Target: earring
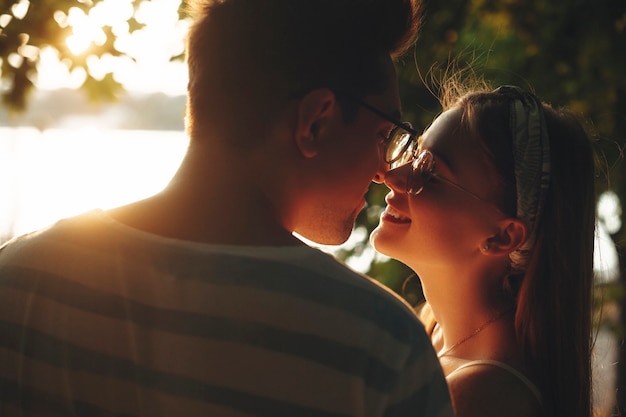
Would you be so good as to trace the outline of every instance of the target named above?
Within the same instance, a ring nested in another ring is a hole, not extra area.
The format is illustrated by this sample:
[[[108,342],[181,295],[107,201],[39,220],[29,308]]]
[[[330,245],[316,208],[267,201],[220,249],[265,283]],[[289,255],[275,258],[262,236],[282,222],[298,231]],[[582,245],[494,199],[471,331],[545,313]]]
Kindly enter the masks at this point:
[[[486,244],[482,247],[482,251],[485,252],[487,252],[489,250],[489,246],[490,245]]]

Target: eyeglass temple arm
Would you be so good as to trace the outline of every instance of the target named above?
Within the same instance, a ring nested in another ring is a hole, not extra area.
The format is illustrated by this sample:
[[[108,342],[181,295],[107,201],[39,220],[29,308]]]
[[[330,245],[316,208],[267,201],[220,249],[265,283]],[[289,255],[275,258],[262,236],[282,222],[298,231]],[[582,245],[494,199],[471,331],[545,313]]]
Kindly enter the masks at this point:
[[[387,120],[393,123],[397,126],[400,126],[411,134],[417,136],[420,134],[413,129],[408,127],[405,123],[384,112],[373,106],[361,99],[351,94],[343,92],[339,92],[335,91],[335,93],[355,101],[370,111]]]
[[[468,194],[481,202],[492,205],[494,204],[488,201],[487,201],[481,197],[469,190],[447,178],[438,174],[432,171],[431,176],[448,184]]]
[[[405,130],[411,134],[415,136],[419,136],[419,133],[413,129],[409,127],[403,122],[389,115],[372,106],[366,102],[362,101],[363,100],[355,99],[364,107],[381,117],[393,123],[397,126]]]

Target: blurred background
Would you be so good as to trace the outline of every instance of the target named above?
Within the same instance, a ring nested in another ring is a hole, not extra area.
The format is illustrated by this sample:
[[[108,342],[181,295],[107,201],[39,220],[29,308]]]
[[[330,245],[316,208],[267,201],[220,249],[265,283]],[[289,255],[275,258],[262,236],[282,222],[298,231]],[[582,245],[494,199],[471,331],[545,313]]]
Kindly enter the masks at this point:
[[[184,132],[186,73],[183,57],[184,37],[189,24],[182,0],[0,0],[0,229],[0,242],[45,226],[56,220],[97,207],[110,208],[154,194],[165,186],[182,160],[188,142]],[[498,85],[511,83],[533,91],[554,106],[566,106],[585,116],[599,152],[597,183],[596,302],[596,342],[594,354],[595,406],[598,416],[621,415],[626,409],[626,348],[624,344],[626,270],[625,266],[626,232],[622,208],[626,199],[626,0],[454,0],[442,1],[424,0],[424,22],[415,48],[397,65],[405,118],[421,132],[441,110],[437,96],[439,84],[452,64]],[[368,206],[359,217],[350,241],[339,247],[322,247],[358,270],[373,276],[414,303],[421,301],[419,282],[404,265],[375,254],[368,242],[369,232],[377,225],[387,188],[373,183],[368,198]]]

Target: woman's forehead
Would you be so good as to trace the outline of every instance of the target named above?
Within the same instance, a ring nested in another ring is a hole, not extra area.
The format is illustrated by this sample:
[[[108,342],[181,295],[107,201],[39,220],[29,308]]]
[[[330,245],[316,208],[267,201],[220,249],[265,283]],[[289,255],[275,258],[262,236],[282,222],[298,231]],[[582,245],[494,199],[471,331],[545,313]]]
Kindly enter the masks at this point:
[[[460,124],[462,112],[462,108],[452,108],[440,114],[424,132],[419,139],[419,144],[420,148],[430,148],[436,144],[450,140],[458,130]]]

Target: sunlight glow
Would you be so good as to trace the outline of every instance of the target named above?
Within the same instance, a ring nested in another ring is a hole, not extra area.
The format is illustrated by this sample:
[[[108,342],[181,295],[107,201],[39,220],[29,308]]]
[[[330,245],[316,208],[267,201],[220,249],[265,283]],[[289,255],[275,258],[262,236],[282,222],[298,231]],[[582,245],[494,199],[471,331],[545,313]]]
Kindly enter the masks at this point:
[[[605,191],[600,195],[597,205],[597,214],[598,220],[596,226],[596,235],[594,257],[594,271],[596,275],[596,280],[601,283],[612,282],[619,279],[619,258],[617,250],[613,241],[610,235],[617,233],[622,228],[622,223],[621,219],[623,214],[619,197],[614,191]]]
[[[20,67],[22,63],[24,58],[20,55],[16,53],[12,53],[7,56],[7,61],[11,66],[15,68],[19,68]]]
[[[104,54],[100,57],[93,55],[87,57],[86,61],[88,69],[90,75],[97,80],[103,79],[108,73],[112,73],[116,68],[116,58],[109,54]]]
[[[13,129],[0,127],[0,135],[4,140],[0,142],[0,174],[4,180],[0,184],[0,195],[5,196],[4,204],[0,205],[0,236],[22,234],[45,226],[61,218],[73,215],[98,207],[105,209],[128,203],[151,195],[161,190],[169,181],[178,167],[186,151],[188,140],[183,132],[165,131],[131,131],[92,129],[51,129],[41,132],[33,128],[23,128]]]
[[[18,54],[28,59],[29,60],[34,61],[37,57],[39,53],[39,48],[35,47],[36,46],[24,44],[17,48]]]
[[[11,7],[11,11],[14,17],[20,20],[24,18],[26,15],[28,11],[30,5],[30,1],[28,0],[20,0],[20,1],[16,3]]]
[[[105,26],[114,27],[120,23],[126,21],[133,16],[134,10],[132,3],[132,0],[104,0],[90,9],[89,14],[89,18],[92,23],[100,27]]]
[[[74,68],[70,73],[69,66],[59,60],[59,54],[55,49],[48,47],[40,49],[37,77],[35,82],[38,88],[45,90],[49,90],[61,88],[68,88],[75,89],[80,87],[86,79],[86,72],[81,67]]]
[[[0,15],[0,27],[4,28],[10,23],[13,18],[13,16],[8,14],[4,14]]]
[[[186,93],[187,79],[186,64],[181,61],[171,61],[171,57],[182,54],[184,50],[184,39],[189,25],[188,21],[179,21],[177,11],[180,4],[180,0],[153,0],[141,2],[135,14],[136,21],[145,24],[143,28],[132,33],[120,34],[115,42],[115,46],[118,50],[127,54],[135,59],[134,61],[127,58],[118,58],[118,67],[114,74],[114,78],[123,84],[127,89],[145,92],[157,90],[170,94],[182,94]]]
[[[89,54],[90,47],[104,44],[108,39],[102,27],[109,27],[116,38],[114,42],[115,49],[129,56],[119,56],[105,55],[101,57],[91,56],[86,57],[88,74],[98,80],[110,74],[128,90],[146,93],[158,91],[173,95],[186,94],[187,74],[185,63],[181,60],[171,61],[172,56],[182,55],[184,51],[184,43],[189,21],[178,21],[178,9],[182,0],[153,0],[140,2],[135,9],[132,0],[103,0],[90,8],[87,13],[77,7],[70,8],[67,14],[61,11],[55,12],[54,19],[60,27],[71,27],[72,33],[66,40],[67,47],[73,55]],[[83,71],[70,74],[69,63],[58,63],[58,55],[42,50],[38,68],[37,87],[44,89],[65,88],[78,88],[86,75]],[[145,26],[130,33],[128,21],[131,17]]]
[[[73,34],[66,39],[66,43],[71,52],[75,55],[79,55],[87,50],[91,45],[93,43],[97,45],[102,45],[106,42],[107,38],[101,27],[89,16],[84,13],[80,8],[73,7],[68,10],[67,22],[72,28]]]
[[[621,217],[623,213],[619,196],[613,191],[606,191],[601,194],[598,203],[598,217],[604,224],[605,228],[609,234],[616,234],[622,227]]]

